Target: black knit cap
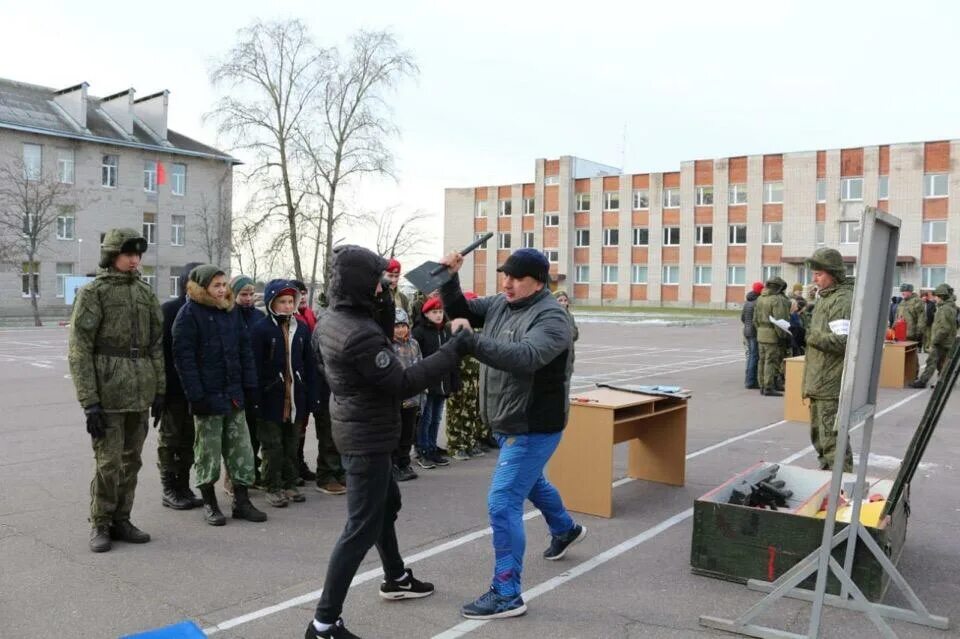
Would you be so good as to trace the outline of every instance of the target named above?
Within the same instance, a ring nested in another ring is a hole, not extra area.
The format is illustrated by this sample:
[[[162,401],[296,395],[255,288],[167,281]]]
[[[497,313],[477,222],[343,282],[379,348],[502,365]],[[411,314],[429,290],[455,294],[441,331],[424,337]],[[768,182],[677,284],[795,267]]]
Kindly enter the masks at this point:
[[[512,253],[504,263],[497,270],[513,277],[520,278],[528,276],[545,283],[549,280],[549,261],[543,253],[532,248],[522,248]]]

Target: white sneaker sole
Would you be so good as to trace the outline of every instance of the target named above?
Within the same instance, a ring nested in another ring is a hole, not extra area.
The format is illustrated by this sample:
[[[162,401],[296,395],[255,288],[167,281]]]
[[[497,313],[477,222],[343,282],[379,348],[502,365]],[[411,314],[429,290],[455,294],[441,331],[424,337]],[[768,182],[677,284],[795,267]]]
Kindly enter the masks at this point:
[[[428,592],[395,591],[388,592],[380,591],[380,597],[386,600],[394,601],[408,599],[415,599],[424,598],[435,593],[435,589]]]
[[[462,616],[468,619],[485,620],[507,618],[521,616],[527,612],[527,606],[524,602],[520,607],[502,612],[489,615],[481,615],[471,614],[461,611]]]
[[[562,552],[557,555],[553,557],[543,557],[550,561],[556,561],[562,559],[570,548],[575,545],[581,541],[586,537],[587,533],[587,527],[581,524],[581,531],[579,535],[571,542],[566,546]]]

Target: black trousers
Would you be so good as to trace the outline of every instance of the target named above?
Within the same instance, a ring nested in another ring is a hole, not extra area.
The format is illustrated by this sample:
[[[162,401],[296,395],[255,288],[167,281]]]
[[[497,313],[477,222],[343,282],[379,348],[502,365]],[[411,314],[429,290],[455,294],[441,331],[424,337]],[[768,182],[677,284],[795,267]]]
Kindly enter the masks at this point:
[[[414,442],[415,435],[417,424],[419,420],[419,406],[401,408],[401,431],[399,443],[397,448],[393,454],[393,464],[399,468],[405,468],[410,466],[411,462],[411,448]]]
[[[386,578],[397,579],[403,575],[405,568],[399,549],[395,529],[395,522],[401,506],[401,494],[392,474],[392,453],[381,453],[369,455],[341,455],[346,474],[347,498],[347,522],[333,550],[329,561],[322,594],[317,606],[315,617],[319,622],[333,624],[341,615],[344,601],[350,584],[369,549],[376,544]]]

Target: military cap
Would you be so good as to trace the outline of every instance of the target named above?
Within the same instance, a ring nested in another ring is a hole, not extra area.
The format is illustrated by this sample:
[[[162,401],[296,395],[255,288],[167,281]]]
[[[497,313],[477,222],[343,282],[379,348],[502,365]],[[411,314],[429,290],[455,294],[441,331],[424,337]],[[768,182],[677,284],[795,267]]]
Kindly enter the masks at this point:
[[[141,255],[147,251],[147,242],[140,232],[131,228],[117,228],[109,230],[105,235],[101,247],[100,267],[105,268],[110,266],[118,255],[128,253],[134,253]]]
[[[787,286],[787,282],[778,276],[773,276],[767,280],[765,284],[767,288],[772,291],[781,292],[785,290]]]
[[[833,276],[836,281],[841,282],[845,279],[846,275],[842,257],[840,253],[835,249],[829,248],[822,248],[816,250],[811,257],[805,261],[807,267],[813,270],[825,271]]]
[[[912,292],[914,291],[914,287],[912,284],[908,283],[902,283],[898,289],[902,292]]]
[[[945,283],[942,283],[934,289],[933,294],[934,295],[941,298],[952,296],[953,290],[951,286]]]

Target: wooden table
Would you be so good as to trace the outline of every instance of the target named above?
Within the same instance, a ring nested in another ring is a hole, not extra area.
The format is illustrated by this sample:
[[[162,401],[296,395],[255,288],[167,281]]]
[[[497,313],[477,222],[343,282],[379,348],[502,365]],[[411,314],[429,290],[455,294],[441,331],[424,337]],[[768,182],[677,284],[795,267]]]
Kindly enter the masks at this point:
[[[559,491],[567,508],[574,511],[608,518],[612,516],[613,451],[616,444],[629,441],[628,477],[680,486],[684,485],[685,475],[687,401],[683,399],[653,396],[609,389],[597,389],[572,396],[569,420],[560,443],[546,469],[549,479]]]
[[[879,387],[884,388],[902,388],[915,380],[918,374],[918,343],[914,341],[903,341],[899,342],[884,342],[879,381]]]
[[[784,359],[785,376],[784,407],[784,420],[809,423],[809,405],[802,400],[802,385],[805,362],[805,356],[797,356]]]

